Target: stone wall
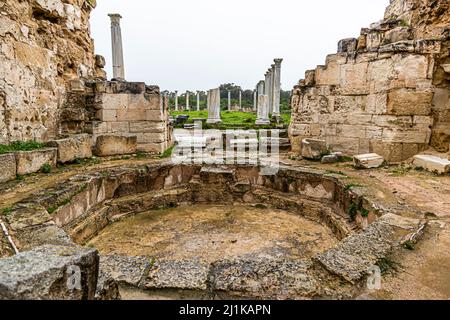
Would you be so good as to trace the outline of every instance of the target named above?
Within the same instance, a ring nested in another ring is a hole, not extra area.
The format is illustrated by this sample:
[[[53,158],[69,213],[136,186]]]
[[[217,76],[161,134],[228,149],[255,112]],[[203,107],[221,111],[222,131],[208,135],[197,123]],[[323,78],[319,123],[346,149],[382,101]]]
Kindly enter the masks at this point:
[[[168,120],[168,99],[160,94],[160,89],[156,86],[147,86],[143,83],[98,80],[92,81],[73,80],[67,99],[61,111],[61,130],[63,134],[70,134],[88,133],[92,135],[93,145],[99,135],[131,136],[137,136],[138,151],[162,153],[171,145],[172,139],[171,133],[172,129]]]
[[[96,4],[95,0],[2,0],[0,4],[0,141],[3,144],[18,140],[31,140],[46,141],[58,135],[58,111],[65,98],[67,80],[79,78],[105,77],[105,73],[96,66],[98,59],[94,56],[93,42],[89,34],[89,14]]]
[[[432,145],[441,151],[448,151],[450,143],[450,109],[449,98],[450,76],[448,72],[449,56],[449,29],[450,10],[448,0],[392,0],[384,19],[362,30],[358,39],[354,38],[341,40],[338,45],[338,53],[327,56],[326,64],[313,70],[306,71],[305,78],[294,87],[292,101],[293,116],[289,132],[294,151],[300,151],[302,138],[315,137],[326,140],[335,151],[342,151],[350,155],[375,152],[392,162],[397,162],[407,159]]]

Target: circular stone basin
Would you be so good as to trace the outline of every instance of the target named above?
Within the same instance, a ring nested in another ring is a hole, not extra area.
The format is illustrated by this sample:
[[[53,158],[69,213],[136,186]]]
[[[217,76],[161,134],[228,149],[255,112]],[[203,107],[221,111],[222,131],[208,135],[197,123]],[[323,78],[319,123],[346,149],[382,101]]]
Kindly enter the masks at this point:
[[[339,243],[329,228],[290,212],[259,206],[243,206],[195,205],[146,212],[124,219],[108,226],[88,243],[95,248],[105,255],[136,256],[146,256],[158,260],[164,259],[177,260],[199,260],[209,263],[227,259],[245,258],[300,259],[309,258]]]

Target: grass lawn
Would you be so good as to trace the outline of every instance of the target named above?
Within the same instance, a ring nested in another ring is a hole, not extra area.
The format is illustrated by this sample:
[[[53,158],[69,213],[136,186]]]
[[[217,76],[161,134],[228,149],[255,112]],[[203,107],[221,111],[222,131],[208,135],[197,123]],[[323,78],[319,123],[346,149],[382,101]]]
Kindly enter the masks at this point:
[[[256,114],[243,112],[233,111],[222,111],[221,114],[222,123],[221,126],[228,127],[232,127],[237,126],[247,128],[255,128]],[[204,111],[176,111],[170,112],[171,116],[175,117],[179,115],[188,115],[189,119],[186,123],[193,123],[193,119],[208,119],[208,113],[205,109]],[[281,114],[285,125],[287,125],[290,123],[291,115],[289,114]]]
[[[13,152],[18,151],[30,151],[38,149],[41,149],[45,147],[45,144],[36,142],[34,141],[27,142],[17,141],[18,142],[14,142],[9,145],[1,145],[0,143],[0,154],[4,154]]]

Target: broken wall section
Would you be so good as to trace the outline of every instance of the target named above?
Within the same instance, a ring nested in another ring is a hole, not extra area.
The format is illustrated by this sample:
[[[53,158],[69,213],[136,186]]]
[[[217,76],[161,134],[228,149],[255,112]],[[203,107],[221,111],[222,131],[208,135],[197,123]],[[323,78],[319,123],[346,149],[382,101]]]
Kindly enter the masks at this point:
[[[67,80],[80,77],[85,78],[98,77],[105,78],[106,74],[97,65],[98,61],[94,54],[93,42],[89,34],[89,15],[96,4],[95,0],[1,0],[0,6],[0,144],[7,144],[13,141],[22,140],[46,141],[56,137],[59,132],[59,110],[65,98]]]
[[[162,153],[172,145],[172,129],[168,119],[168,98],[161,96],[159,86],[146,86],[145,83],[101,80],[84,82],[80,80],[72,80],[71,88],[61,114],[61,129],[63,134],[70,135],[82,133],[90,133],[94,145],[100,135],[110,135],[126,137],[137,136],[138,151],[156,153]]]
[[[300,80],[298,85],[294,87],[292,101],[293,116],[289,132],[294,151],[300,151],[302,139],[312,137],[326,140],[337,151],[342,151],[350,155],[365,153],[378,153],[391,162],[398,162],[409,158],[427,148],[436,134],[438,126],[442,123],[450,123],[448,116],[450,109],[448,102],[449,90],[449,78],[445,68],[448,57],[448,30],[443,26],[442,21],[447,21],[449,14],[448,1],[428,1],[394,0],[387,9],[385,19],[362,30],[358,39],[344,39],[338,43],[338,53],[327,56],[325,65],[306,72],[304,80]],[[444,143],[444,150],[448,151],[449,144]],[[444,129],[446,136],[450,135],[449,129]]]

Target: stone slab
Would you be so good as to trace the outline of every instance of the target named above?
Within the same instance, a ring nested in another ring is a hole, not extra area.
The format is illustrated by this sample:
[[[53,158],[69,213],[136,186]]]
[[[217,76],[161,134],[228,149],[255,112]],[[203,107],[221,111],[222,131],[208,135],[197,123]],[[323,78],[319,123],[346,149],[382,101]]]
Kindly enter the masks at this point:
[[[440,174],[446,174],[450,172],[450,161],[436,156],[428,155],[415,155],[414,158],[413,162],[414,166],[419,167],[421,167],[427,170],[432,172],[436,172]]]
[[[106,135],[102,135],[97,137],[95,149],[94,151],[96,155],[101,157],[119,155],[133,154],[137,152],[137,136],[128,136]]]
[[[44,164],[49,164],[52,166],[56,166],[57,154],[57,148],[47,148],[38,150],[30,151],[21,151],[16,153],[17,174],[24,175],[39,172]]]
[[[385,161],[383,157],[377,154],[373,153],[369,154],[366,154],[354,156],[354,166],[357,168],[362,168],[366,169],[377,168],[381,167]]]
[[[92,158],[91,137],[87,134],[80,134],[65,139],[61,139],[48,142],[47,145],[50,147],[55,147],[58,149],[57,156],[57,162],[64,163],[71,162],[77,159]]]
[[[322,156],[328,151],[328,147],[326,141],[322,140],[314,139],[304,139],[302,142],[302,157],[306,159],[315,160],[321,160]]]
[[[0,300],[84,300],[93,299],[95,295],[98,271],[99,258],[97,250],[74,246],[73,247],[46,245],[27,252],[20,253],[12,257],[0,260]]]

